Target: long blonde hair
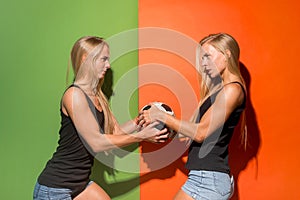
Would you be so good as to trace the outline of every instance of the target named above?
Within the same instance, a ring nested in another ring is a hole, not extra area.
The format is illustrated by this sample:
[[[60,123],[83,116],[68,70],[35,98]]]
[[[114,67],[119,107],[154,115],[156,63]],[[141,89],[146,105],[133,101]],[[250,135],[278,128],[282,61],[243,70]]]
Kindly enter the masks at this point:
[[[98,79],[95,72],[95,66],[96,62],[100,55],[102,51],[104,46],[110,47],[102,38],[94,36],[84,36],[77,40],[74,45],[71,51],[71,61],[74,74],[74,80],[85,78],[85,82],[80,84],[86,86],[92,90],[91,92],[96,96],[103,110],[104,116],[104,133],[108,133],[112,134],[114,130],[114,122],[110,108],[106,97],[103,92],[101,88],[104,82],[104,78]],[[68,80],[68,73],[67,78]]]
[[[239,78],[244,86],[246,92],[245,82],[241,74],[239,65],[240,49],[238,44],[236,40],[230,35],[226,33],[219,33],[215,34],[211,34],[203,38],[199,43],[196,54],[196,66],[199,72],[200,78],[199,77],[200,83],[200,99],[199,108],[203,100],[207,98],[210,93],[212,89],[211,87],[210,79],[206,72],[205,74],[200,65],[200,54],[201,48],[204,44],[208,44],[212,46],[226,57],[228,61],[228,70]],[[247,136],[247,132],[245,115],[245,111],[242,112],[241,119],[242,142],[246,148]],[[198,114],[198,112],[196,112],[191,120],[195,121]],[[229,57],[227,51],[231,52]],[[222,84],[221,85],[222,88]]]

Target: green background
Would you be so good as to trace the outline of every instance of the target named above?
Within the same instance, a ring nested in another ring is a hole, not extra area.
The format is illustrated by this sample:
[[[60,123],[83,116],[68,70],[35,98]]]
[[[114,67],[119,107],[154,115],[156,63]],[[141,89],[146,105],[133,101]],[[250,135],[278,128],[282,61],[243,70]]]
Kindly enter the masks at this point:
[[[40,0],[29,0],[25,1],[17,0],[1,1],[0,15],[1,25],[1,66],[0,70],[1,78],[0,88],[2,93],[1,97],[0,142],[1,163],[0,168],[1,177],[0,186],[0,198],[12,200],[17,199],[32,199],[33,188],[37,177],[56,148],[60,123],[59,104],[61,96],[66,86],[66,73],[70,51],[73,44],[79,37],[86,35],[95,35],[107,38],[129,29],[138,28],[138,5],[137,0],[112,0],[108,1],[96,0],[54,0],[50,1]],[[116,171],[104,166],[100,163],[96,162],[92,177],[105,189],[113,199],[139,199],[139,174]],[[137,51],[132,51],[112,62],[112,71],[108,86],[112,88],[123,75],[138,64]],[[137,114],[137,91],[130,98],[130,104],[136,105],[129,108],[132,116]],[[129,88],[137,88],[137,74],[127,83]],[[117,119],[123,122],[128,118],[125,112],[124,116],[118,114]],[[137,38],[131,38],[133,45],[137,45]],[[122,91],[115,90],[112,99]],[[121,158],[113,158],[116,166]],[[116,100],[122,105],[127,106],[127,102]],[[136,146],[132,146],[131,150],[137,151]],[[140,165],[137,160],[132,164]],[[111,46],[112,51],[115,46]]]

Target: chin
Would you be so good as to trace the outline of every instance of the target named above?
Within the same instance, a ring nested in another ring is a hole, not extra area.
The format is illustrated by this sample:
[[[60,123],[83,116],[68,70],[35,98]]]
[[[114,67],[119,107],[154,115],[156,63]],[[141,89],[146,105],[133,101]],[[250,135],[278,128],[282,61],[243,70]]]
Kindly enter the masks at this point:
[[[207,74],[207,76],[211,79],[213,79],[215,76],[212,74]]]
[[[98,76],[98,79],[100,79],[104,78],[104,74],[103,76],[102,74]]]
[[[209,73],[209,77],[212,79],[218,78],[220,75],[219,73],[216,74],[214,73],[210,74]]]
[[[105,73],[103,71],[99,76],[100,79],[105,77]]]

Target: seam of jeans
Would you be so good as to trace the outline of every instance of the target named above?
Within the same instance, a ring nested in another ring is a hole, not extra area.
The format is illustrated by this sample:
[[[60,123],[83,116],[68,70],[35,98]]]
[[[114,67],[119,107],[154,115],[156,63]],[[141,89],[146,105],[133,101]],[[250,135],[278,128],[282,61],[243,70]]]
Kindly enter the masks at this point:
[[[39,193],[41,185],[38,183],[37,186],[37,192],[36,190],[37,199],[39,197]]]

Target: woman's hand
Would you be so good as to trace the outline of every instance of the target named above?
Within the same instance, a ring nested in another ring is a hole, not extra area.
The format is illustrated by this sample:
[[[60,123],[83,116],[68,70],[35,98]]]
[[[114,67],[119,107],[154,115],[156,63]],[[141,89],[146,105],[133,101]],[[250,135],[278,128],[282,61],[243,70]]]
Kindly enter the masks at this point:
[[[142,114],[144,113],[142,111],[138,113],[140,114],[134,119],[134,123],[136,124],[137,128],[136,130],[139,131],[144,127],[147,126],[143,124],[145,124],[145,122],[144,118]]]
[[[157,121],[146,126],[137,133],[136,136],[140,138],[141,140],[146,141],[157,143],[160,143],[165,142],[168,137],[169,133],[168,133],[166,128],[159,130],[156,128],[154,127],[157,126],[159,124]]]
[[[162,111],[153,104],[152,103],[150,109],[142,111],[140,115],[140,123],[142,126],[143,127],[147,126],[152,123],[158,121],[165,123],[166,114],[168,114]]]

